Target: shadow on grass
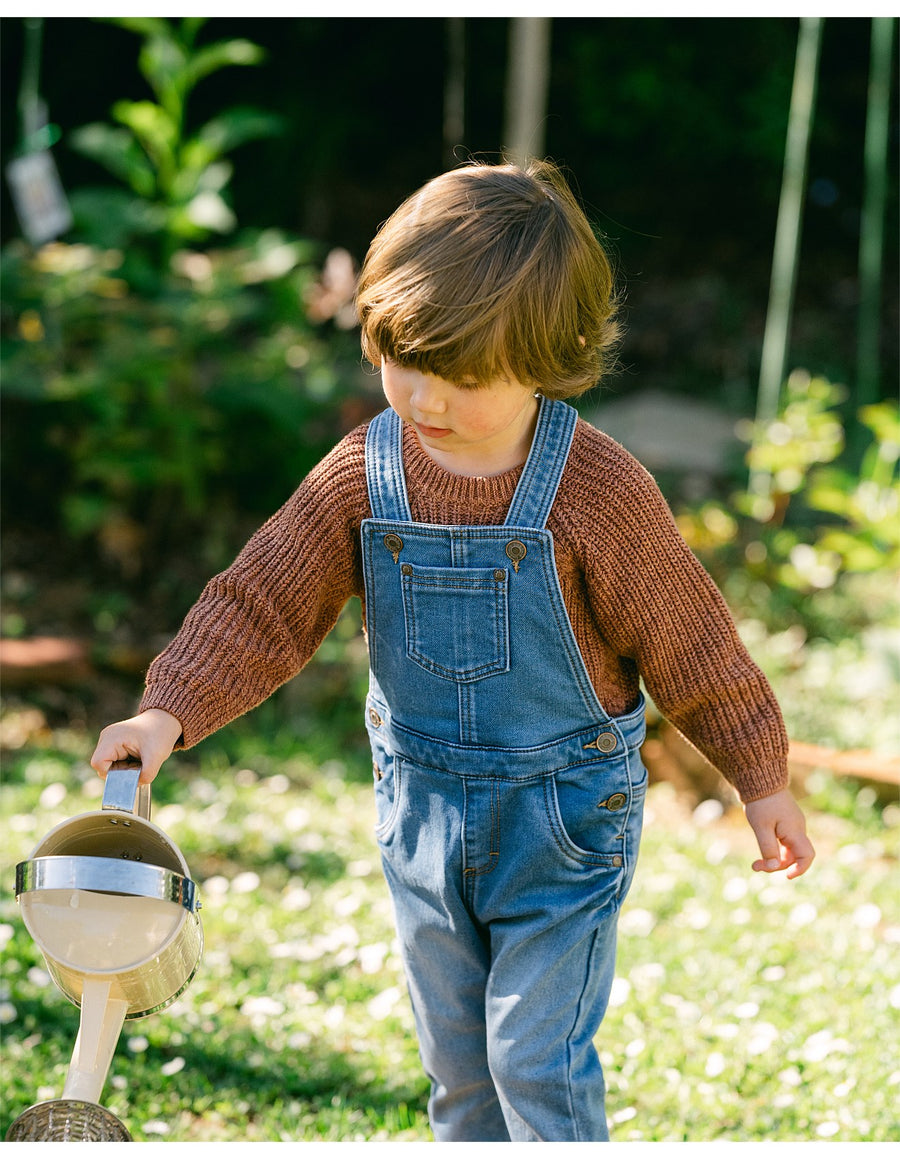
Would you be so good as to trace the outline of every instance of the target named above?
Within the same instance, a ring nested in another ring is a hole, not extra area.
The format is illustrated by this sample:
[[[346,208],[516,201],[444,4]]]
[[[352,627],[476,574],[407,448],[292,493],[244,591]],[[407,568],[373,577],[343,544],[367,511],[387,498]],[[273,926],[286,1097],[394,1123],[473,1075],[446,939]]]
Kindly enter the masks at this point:
[[[427,1115],[428,1084],[425,1077],[396,1080],[376,1051],[362,1055],[334,1050],[314,1040],[300,1048],[276,1050],[250,1032],[233,1032],[214,1019],[202,1029],[189,1029],[178,1047],[150,1045],[138,1054],[128,1052],[127,1038],[144,1034],[144,1019],[125,1023],[111,1071],[122,1082],[118,1090],[105,1086],[102,1102],[107,1105],[125,1100],[124,1117],[134,1131],[143,1119],[160,1118],[172,1120],[185,1113],[199,1120],[212,1113],[233,1130],[275,1108],[278,1122],[271,1129],[279,1134],[290,1133],[292,1119],[297,1122],[298,1136],[309,1119],[335,1120],[337,1106],[354,1115],[355,1132],[369,1123],[373,1133],[403,1107],[411,1122],[416,1114]],[[0,1126],[0,1139],[25,1108],[39,1101],[38,1088],[48,1085],[47,1075],[69,1062],[78,1027],[78,1010],[63,999],[16,998],[17,1021],[3,1036],[9,1091]],[[41,1034],[41,1080],[32,1077],[26,1062],[37,1034]],[[166,1077],[163,1068],[176,1054],[185,1062],[176,1079]],[[63,1077],[51,1097],[61,1096]],[[16,1068],[10,1064],[12,1055],[22,1062]],[[120,1104],[115,1113],[124,1114]]]

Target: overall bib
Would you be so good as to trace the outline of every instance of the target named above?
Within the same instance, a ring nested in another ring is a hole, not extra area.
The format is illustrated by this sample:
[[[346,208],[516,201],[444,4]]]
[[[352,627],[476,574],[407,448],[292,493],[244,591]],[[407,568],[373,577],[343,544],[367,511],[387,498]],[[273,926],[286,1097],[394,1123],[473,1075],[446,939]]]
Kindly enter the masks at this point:
[[[383,411],[370,425],[365,450],[372,516],[361,525],[371,677],[366,721],[374,759],[377,837],[393,902],[423,1063],[433,1087],[428,1112],[437,1141],[595,1141],[608,1139],[602,1072],[593,1041],[605,1012],[614,975],[617,912],[633,877],[639,842],[647,775],[638,753],[645,734],[643,701],[628,716],[611,718],[598,701],[574,637],[559,587],[551,533],[544,529],[568,455],[577,416],[572,407],[542,398],[533,444],[503,526],[444,526],[412,522],[402,463],[402,422],[393,410]]]

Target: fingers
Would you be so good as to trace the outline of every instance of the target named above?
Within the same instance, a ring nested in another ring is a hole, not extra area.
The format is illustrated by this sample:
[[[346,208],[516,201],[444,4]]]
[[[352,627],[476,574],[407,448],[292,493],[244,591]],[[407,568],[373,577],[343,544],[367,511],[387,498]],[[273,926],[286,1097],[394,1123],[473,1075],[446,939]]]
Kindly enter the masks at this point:
[[[757,823],[753,825],[762,859],[752,862],[753,871],[770,873],[783,869],[791,861],[785,861],[783,848],[777,837],[774,824],[770,825]]]
[[[745,805],[747,819],[754,831],[762,858],[752,862],[752,869],[757,872],[771,873],[789,869],[788,878],[796,878],[806,872],[814,859],[815,853],[812,843],[807,835],[804,814],[787,789]]]
[[[757,872],[772,873],[791,868],[786,877],[792,879],[800,876],[808,870],[815,857],[815,851],[811,842],[804,832],[785,839],[783,845],[773,835],[771,840],[764,837],[757,839],[763,858],[752,862],[752,869]]]
[[[815,851],[811,841],[804,833],[794,844],[792,851],[794,868],[787,874],[787,878],[796,878],[805,873],[812,863],[815,857]]]
[[[150,709],[128,720],[107,726],[101,732],[90,763],[103,779],[115,761],[138,761],[141,766],[140,783],[149,784],[157,775],[162,764],[171,753],[181,734],[181,726],[177,719],[162,710]]]
[[[140,744],[134,740],[130,742],[120,735],[122,731],[122,725],[112,725],[102,730],[96,747],[90,761],[91,766],[96,770],[100,777],[105,779],[111,766],[114,762],[129,759],[141,761]]]

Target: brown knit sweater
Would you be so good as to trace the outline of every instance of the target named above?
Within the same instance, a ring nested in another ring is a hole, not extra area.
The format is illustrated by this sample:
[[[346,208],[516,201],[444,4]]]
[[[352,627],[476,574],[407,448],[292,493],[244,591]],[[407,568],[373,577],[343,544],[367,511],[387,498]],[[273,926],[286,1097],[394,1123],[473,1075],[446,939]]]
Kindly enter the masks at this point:
[[[562,593],[576,637],[601,704],[613,716],[636,706],[641,676],[657,708],[728,778],[745,803],[773,793],[787,785],[787,739],[780,711],[767,680],[747,654],[720,593],[685,544],[654,481],[634,458],[610,438],[579,418],[571,451],[547,526],[552,533]],[[301,670],[315,652],[351,595],[364,599],[360,544],[360,522],[370,515],[364,464],[365,425],[350,433],[317,465],[284,506],[253,536],[229,568],[209,581],[174,640],[151,665],[140,709],[163,708],[182,722],[184,747],[190,747],[226,723],[254,707]],[[502,524],[522,468],[493,477],[473,478],[448,473],[423,452],[413,429],[404,429],[405,470],[413,519],[436,524]]]

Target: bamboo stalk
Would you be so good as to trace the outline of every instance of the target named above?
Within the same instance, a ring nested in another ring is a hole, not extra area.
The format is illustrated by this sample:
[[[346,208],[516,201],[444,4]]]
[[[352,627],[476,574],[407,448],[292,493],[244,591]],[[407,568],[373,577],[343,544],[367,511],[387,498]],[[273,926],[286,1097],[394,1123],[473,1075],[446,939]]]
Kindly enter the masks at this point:
[[[803,17],[800,21],[785,151],[785,158],[775,237],[768,306],[762,351],[756,417],[758,423],[769,423],[776,415],[784,376],[800,246],[802,215],[809,141],[813,116],[823,19],[819,17]],[[755,469],[750,474],[750,492],[766,497],[769,493],[771,480],[768,472]]]
[[[550,64],[550,17],[513,17],[510,22],[509,66],[506,98],[505,155],[512,161],[521,164],[529,157],[542,156],[544,148],[544,120],[546,111]]]
[[[879,396],[879,349],[884,222],[886,195],[890,89],[894,20],[889,17],[872,18],[870,67],[864,152],[865,186],[860,229],[859,270],[860,295],[859,304],[856,399],[858,407],[877,401]]]
[[[456,161],[455,150],[463,142],[465,125],[465,19],[461,17],[448,17],[446,22],[447,38],[447,50],[444,95],[443,139],[445,164],[451,166]]]

